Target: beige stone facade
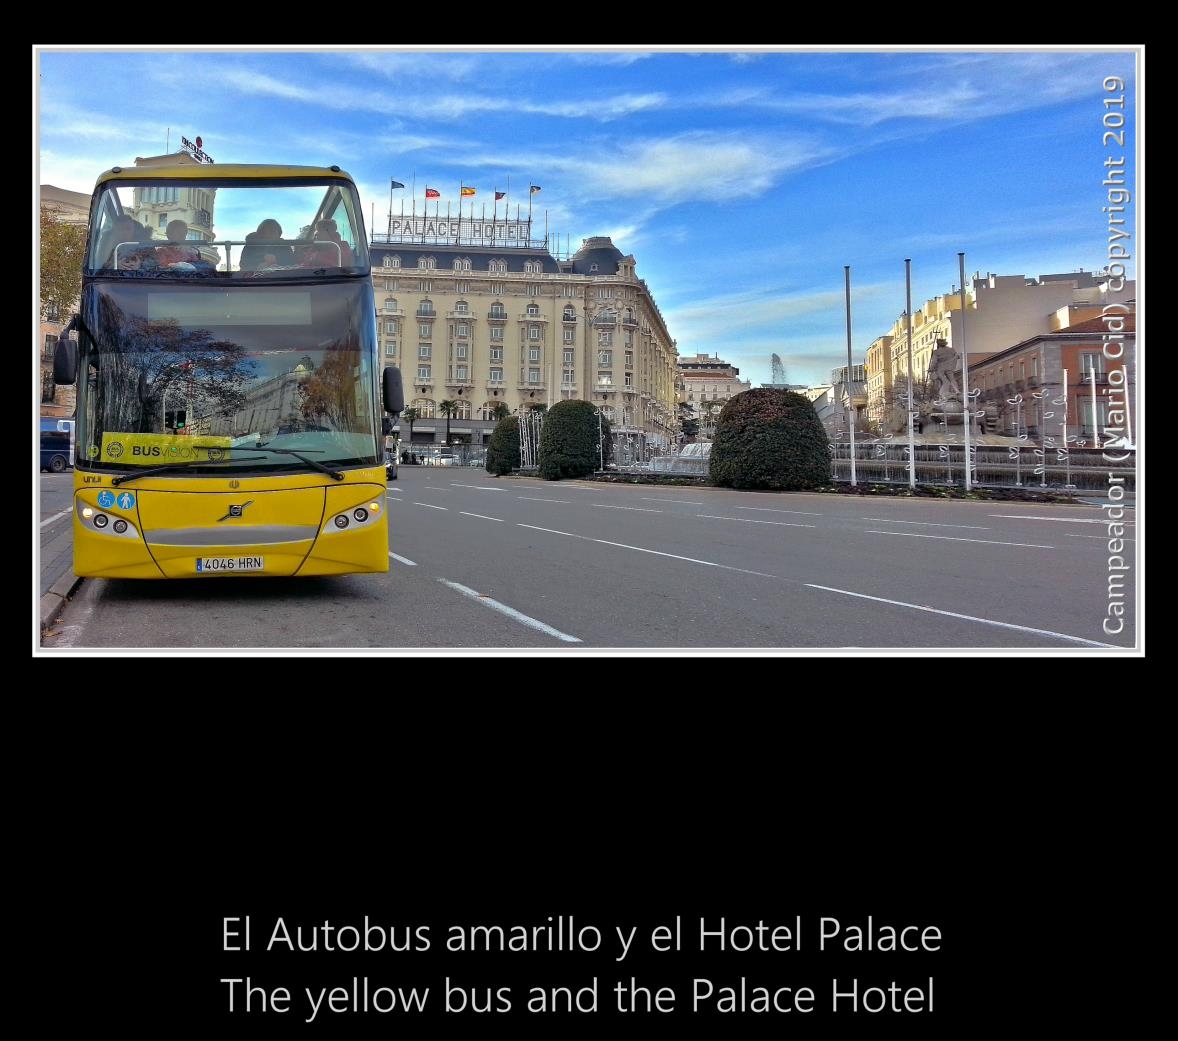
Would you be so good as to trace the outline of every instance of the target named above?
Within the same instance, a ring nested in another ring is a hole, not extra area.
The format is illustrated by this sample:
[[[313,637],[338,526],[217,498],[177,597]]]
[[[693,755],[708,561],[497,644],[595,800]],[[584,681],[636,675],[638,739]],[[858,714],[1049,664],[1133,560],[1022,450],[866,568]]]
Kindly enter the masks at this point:
[[[1131,280],[1120,286],[1103,273],[1079,271],[1070,273],[1042,275],[1032,279],[1021,274],[1005,276],[975,273],[966,291],[966,318],[962,324],[962,293],[956,292],[932,298],[913,310],[911,321],[912,366],[917,387],[925,379],[933,351],[940,340],[959,352],[964,341],[971,371],[991,356],[1033,336],[1056,331],[1080,317],[1098,313],[1106,305],[1135,299],[1136,285]],[[867,350],[867,418],[881,433],[892,427],[907,391],[909,334],[908,315],[900,313],[889,332],[877,338]]]

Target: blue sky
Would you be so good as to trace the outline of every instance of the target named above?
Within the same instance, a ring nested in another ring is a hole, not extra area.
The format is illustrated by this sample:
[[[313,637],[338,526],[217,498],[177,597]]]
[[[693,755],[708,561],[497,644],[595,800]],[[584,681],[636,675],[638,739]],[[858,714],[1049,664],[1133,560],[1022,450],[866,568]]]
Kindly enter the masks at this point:
[[[958,252],[965,251],[966,273],[1027,274],[1099,269],[1107,264],[1105,157],[1125,155],[1132,185],[1141,142],[1136,103],[1143,47],[871,50],[726,46],[665,49],[220,49],[35,47],[35,182],[89,194],[99,172],[200,138],[216,162],[338,164],[358,180],[366,218],[380,232],[390,212],[409,211],[414,186],[419,213],[426,185],[441,191],[441,212],[457,214],[459,185],[475,187],[476,214],[507,189],[512,215],[527,212],[531,183],[534,229],[576,249],[584,237],[608,234],[623,253],[633,253],[681,354],[719,354],[756,385],[771,379],[771,355],[780,355],[791,383],[818,383],[846,359],[845,265],[851,268],[852,353],[855,362],[905,307],[905,258],[912,258],[912,304],[952,289],[959,281]],[[1126,81],[1124,144],[1102,142],[1109,75]],[[1130,220],[1143,213],[1136,190]]]

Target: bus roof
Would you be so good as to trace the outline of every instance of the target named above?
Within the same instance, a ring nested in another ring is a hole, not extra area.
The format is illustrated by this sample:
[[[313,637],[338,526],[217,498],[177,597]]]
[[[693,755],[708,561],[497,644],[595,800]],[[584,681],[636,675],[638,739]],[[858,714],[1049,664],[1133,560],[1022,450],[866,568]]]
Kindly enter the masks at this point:
[[[336,178],[342,178],[352,182],[351,175],[337,166],[323,167],[299,165],[262,164],[203,164],[187,163],[170,165],[134,167],[115,167],[100,174],[96,182],[95,191],[106,182],[112,180],[207,180],[230,179],[239,180],[285,178],[305,179],[313,182]]]

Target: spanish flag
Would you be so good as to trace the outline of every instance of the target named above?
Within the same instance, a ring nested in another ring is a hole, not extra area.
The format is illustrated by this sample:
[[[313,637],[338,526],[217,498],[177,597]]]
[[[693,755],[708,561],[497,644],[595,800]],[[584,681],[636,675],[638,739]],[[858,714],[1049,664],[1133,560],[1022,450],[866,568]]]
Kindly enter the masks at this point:
[[[462,197],[476,196],[476,189],[472,187],[462,186],[460,188],[460,193]]]

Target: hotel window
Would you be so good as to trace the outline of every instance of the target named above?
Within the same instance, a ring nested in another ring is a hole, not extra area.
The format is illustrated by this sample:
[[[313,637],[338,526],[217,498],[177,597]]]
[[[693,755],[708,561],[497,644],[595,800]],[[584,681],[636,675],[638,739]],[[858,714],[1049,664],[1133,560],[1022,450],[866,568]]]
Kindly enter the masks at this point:
[[[501,361],[503,356],[503,349],[500,347],[490,348],[490,360],[495,361]]]
[[[419,280],[419,291],[423,293],[427,293],[432,291],[432,282],[428,280]]]
[[[388,341],[385,345],[385,356],[395,358],[397,350],[395,341]]]
[[[507,316],[505,307],[500,302],[492,305],[490,312],[490,317],[494,319],[506,319]]]
[[[469,313],[469,304],[464,300],[456,301],[455,308],[455,312],[464,315]]]
[[[456,284],[456,290],[458,293],[465,294],[470,292],[470,286],[469,282],[463,281],[458,281]],[[466,270],[469,270],[469,262],[468,260]]]
[[[490,285],[490,294],[498,296],[503,295],[503,283],[495,282]]]
[[[397,308],[397,300],[393,297],[386,297],[384,301],[384,308],[388,311],[395,311]]]
[[[575,329],[571,328],[567,328],[563,330],[563,342],[568,343],[575,343]]]
[[[574,350],[565,350],[563,353],[563,364],[570,365],[574,364]]]
[[[424,359],[430,359],[432,354],[432,349],[430,344],[423,344],[419,346],[419,358]]]
[[[540,382],[540,370],[537,368],[528,368],[528,382],[532,383],[536,383]]]
[[[489,369],[489,379],[494,382],[503,382],[503,369],[493,367]]]
[[[1104,372],[1104,357],[1102,352],[1081,352],[1079,357],[1080,365],[1080,380],[1088,383],[1090,375],[1093,370],[1097,373],[1098,377]]]
[[[597,379],[597,385],[600,387],[613,387],[612,374],[599,373]]]
[[[436,270],[436,260],[432,257],[423,257],[418,258],[418,268],[424,270]]]
[[[599,352],[598,362],[599,366],[608,367],[612,367],[612,351],[603,350]]]
[[[537,284],[528,284],[526,288],[527,295],[534,296],[539,296],[541,292],[541,286]]]
[[[432,326],[428,324],[419,324],[419,337],[428,338],[432,335]]]
[[[627,351],[624,356],[625,368],[633,368],[633,352]]]
[[[418,379],[422,381],[429,381],[431,378],[431,370],[430,366],[419,366],[418,373]]]
[[[456,327],[456,336],[465,338],[469,336],[469,326],[466,324],[458,324]]]
[[[540,360],[540,350],[537,348],[531,348],[528,352],[528,360],[534,362]]]
[[[456,379],[463,381],[468,379],[468,366],[458,366],[456,369]]]
[[[562,374],[562,383],[565,385],[571,385],[575,383],[574,372],[571,370],[564,370]]]
[[[599,346],[608,347],[612,345],[612,331],[599,331],[598,338]]]
[[[534,304],[528,304],[526,310],[527,315],[534,317],[539,315],[539,310],[538,305]]]
[[[541,337],[541,331],[539,327],[531,326],[528,330],[528,340],[539,340]]]
[[[612,295],[612,290],[607,287],[598,287],[597,294],[597,299],[609,299]]]
[[[456,358],[461,359],[466,359],[467,355],[467,345],[461,344],[456,346],[455,351]]]
[[[632,388],[633,384],[632,379],[632,373],[626,372],[624,375],[624,385],[628,388]]]
[[[397,324],[395,320],[387,320],[385,323],[385,330],[386,334],[393,335],[397,334]]]

